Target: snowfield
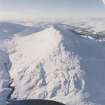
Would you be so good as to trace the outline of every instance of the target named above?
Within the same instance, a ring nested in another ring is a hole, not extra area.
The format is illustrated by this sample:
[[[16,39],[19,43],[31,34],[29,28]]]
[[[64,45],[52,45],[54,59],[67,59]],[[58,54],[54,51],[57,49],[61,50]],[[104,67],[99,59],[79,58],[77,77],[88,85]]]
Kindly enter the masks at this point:
[[[70,25],[72,30],[77,33],[85,37],[89,37],[94,38],[98,40],[104,40],[105,42],[105,18],[94,18],[90,19],[81,19],[73,21],[66,21],[68,22],[64,21],[64,24],[66,24]]]
[[[35,25],[31,26],[27,26],[15,24],[18,28],[18,32],[16,31],[8,36],[4,37],[0,34],[0,50],[1,48],[0,55],[0,105],[5,105],[6,100],[10,94],[11,90],[11,86],[15,88],[9,98],[14,99],[46,99],[55,100],[64,103],[68,105],[105,105],[105,41],[101,39],[101,40],[94,37],[90,35],[90,32],[88,37],[83,37],[86,35],[82,35],[76,31],[76,24],[72,24],[68,23],[69,24],[53,23],[42,23],[38,26]],[[13,81],[10,87],[9,85],[11,80]],[[7,30],[9,28],[4,27],[3,29]],[[87,27],[87,31],[91,30]],[[0,29],[2,26],[0,24]],[[8,31],[4,31],[4,33],[6,32]]]

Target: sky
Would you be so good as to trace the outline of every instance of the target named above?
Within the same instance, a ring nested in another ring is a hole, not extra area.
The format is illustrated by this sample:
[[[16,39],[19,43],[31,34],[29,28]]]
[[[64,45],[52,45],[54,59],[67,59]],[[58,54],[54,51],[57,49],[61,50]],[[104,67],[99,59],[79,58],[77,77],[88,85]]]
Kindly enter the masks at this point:
[[[68,18],[73,17],[77,18],[82,17],[105,17],[105,6],[102,0],[0,0],[0,19],[23,19],[21,18],[26,19],[43,18]]]

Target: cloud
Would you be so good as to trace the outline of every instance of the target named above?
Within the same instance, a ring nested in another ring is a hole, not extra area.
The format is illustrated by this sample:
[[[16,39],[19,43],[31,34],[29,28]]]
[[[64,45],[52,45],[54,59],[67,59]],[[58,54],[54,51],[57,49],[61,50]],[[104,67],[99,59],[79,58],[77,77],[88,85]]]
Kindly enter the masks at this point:
[[[102,1],[104,4],[105,6],[105,0],[102,0]]]

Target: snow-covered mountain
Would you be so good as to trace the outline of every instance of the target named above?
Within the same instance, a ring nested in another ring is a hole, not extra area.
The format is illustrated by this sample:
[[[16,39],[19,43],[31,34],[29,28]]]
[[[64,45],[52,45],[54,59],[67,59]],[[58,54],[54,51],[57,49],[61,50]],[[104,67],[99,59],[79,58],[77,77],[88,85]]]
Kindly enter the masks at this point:
[[[11,99],[49,99],[59,101],[68,105],[104,105],[105,103],[105,75],[105,41],[99,41],[96,39],[88,37],[84,37],[74,30],[71,24],[68,25],[59,23],[43,23],[36,27],[36,26],[21,26],[26,27],[23,31],[14,34],[17,34],[10,39],[6,38],[2,41],[0,41],[0,49],[2,50],[0,54],[0,62],[1,71],[4,75],[1,80],[0,86],[0,90],[2,90],[5,92],[5,88],[8,92],[4,93],[0,93],[1,101],[4,95],[4,102],[10,94],[11,87],[14,87],[13,93],[11,95]],[[11,86],[9,86],[11,79],[12,81]],[[8,84],[4,85],[1,84]],[[38,31],[35,30],[38,29]],[[6,104],[1,104],[4,105]]]
[[[7,54],[4,52],[0,50],[0,105],[5,105],[6,104],[6,100],[11,91],[11,89],[9,87],[10,79],[9,72],[8,72],[11,66],[11,62],[10,62],[8,54]]]
[[[69,25],[71,25],[71,27],[73,30],[75,32],[85,37],[92,37],[98,40],[105,40],[105,18],[94,18],[90,19],[83,19],[72,21],[68,22],[70,21],[65,22],[65,21],[63,22]]]

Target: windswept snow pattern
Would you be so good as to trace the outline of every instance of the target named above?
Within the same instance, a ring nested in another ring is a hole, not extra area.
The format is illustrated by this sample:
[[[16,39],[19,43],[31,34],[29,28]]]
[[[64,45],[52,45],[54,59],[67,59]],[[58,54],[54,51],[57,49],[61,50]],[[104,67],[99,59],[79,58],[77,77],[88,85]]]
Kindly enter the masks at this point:
[[[29,27],[25,29],[16,36],[15,36],[11,39],[5,39],[2,46],[0,46],[0,48],[6,52],[8,52],[8,57],[12,64],[10,68],[6,69],[8,74],[8,69],[9,71],[8,78],[5,80],[10,80],[10,76],[13,82],[13,83],[10,85],[14,87],[13,95],[12,93],[11,98],[12,99],[46,99],[55,100],[64,103],[68,105],[105,105],[105,69],[105,42],[103,41],[98,41],[98,40],[87,37],[83,37],[78,33],[73,30],[73,27],[65,24],[57,23],[50,23],[48,24],[44,24],[40,25],[39,30],[41,31],[33,31],[31,30],[28,34],[27,31],[34,28],[34,26]],[[1,98],[3,96],[1,95],[0,95]],[[4,88],[0,88],[0,90],[2,89]],[[24,33],[24,35],[21,34]]]

